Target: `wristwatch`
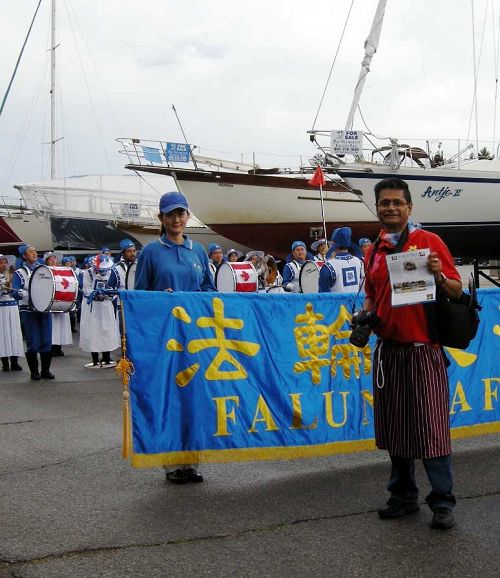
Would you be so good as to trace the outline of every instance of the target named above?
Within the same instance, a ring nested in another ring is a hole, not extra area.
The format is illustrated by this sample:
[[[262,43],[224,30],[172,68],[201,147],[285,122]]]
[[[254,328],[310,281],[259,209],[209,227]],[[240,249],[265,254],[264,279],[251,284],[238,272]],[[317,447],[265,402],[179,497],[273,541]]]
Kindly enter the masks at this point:
[[[441,272],[441,277],[440,281],[436,281],[437,286],[438,285],[442,285],[446,282],[448,278],[445,274]]]

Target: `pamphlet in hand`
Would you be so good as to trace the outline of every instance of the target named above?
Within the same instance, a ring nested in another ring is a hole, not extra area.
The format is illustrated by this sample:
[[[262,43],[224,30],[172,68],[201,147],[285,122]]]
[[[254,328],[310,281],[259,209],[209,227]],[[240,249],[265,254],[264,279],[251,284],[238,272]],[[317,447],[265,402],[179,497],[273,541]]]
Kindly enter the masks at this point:
[[[428,269],[427,262],[427,258],[430,252],[429,248],[420,250],[386,255],[387,266],[389,272],[391,287],[391,305],[394,307],[435,301],[436,297],[436,286],[434,276]]]

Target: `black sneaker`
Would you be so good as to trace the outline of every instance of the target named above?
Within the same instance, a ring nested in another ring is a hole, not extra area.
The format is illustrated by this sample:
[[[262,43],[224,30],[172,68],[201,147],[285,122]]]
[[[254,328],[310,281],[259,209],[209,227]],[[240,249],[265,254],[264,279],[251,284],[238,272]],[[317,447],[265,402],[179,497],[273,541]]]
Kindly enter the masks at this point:
[[[439,507],[433,511],[433,516],[431,526],[434,529],[439,529],[444,530],[451,529],[454,525],[454,517],[452,512],[449,508]]]
[[[180,469],[180,468],[170,472],[166,472],[166,481],[176,484],[184,484],[190,482],[187,473],[188,470]]]
[[[204,481],[203,475],[195,468],[188,468],[183,471],[186,473],[189,482],[196,483],[200,483]]]
[[[392,519],[404,516],[419,511],[419,506],[417,502],[411,503],[405,503],[398,500],[389,499],[388,503],[386,508],[382,508],[378,510],[378,514],[380,518],[385,519]]]

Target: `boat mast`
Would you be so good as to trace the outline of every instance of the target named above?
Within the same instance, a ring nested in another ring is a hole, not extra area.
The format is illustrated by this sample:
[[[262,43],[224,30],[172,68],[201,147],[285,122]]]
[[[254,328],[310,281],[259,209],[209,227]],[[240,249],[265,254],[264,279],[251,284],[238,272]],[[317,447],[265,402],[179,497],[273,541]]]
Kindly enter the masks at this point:
[[[365,54],[362,63],[361,71],[356,85],[351,106],[345,127],[345,130],[351,130],[353,126],[354,115],[358,106],[361,95],[367,75],[370,70],[370,63],[378,47],[387,0],[379,0],[378,4],[370,32],[364,44]]]
[[[51,63],[50,86],[50,176],[51,180],[56,178],[56,158],[55,154],[56,136],[56,119],[55,101],[56,97],[55,93],[56,85],[56,21],[56,0],[52,0],[51,5]]]

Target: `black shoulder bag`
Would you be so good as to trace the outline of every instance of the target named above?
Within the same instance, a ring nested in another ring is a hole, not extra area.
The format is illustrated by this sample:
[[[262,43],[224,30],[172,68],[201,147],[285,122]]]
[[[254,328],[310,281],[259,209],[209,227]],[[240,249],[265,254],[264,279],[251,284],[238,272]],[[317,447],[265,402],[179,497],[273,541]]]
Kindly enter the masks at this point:
[[[446,347],[461,349],[467,349],[477,333],[480,320],[478,311],[482,309],[477,300],[477,296],[473,274],[469,281],[469,293],[463,292],[458,300],[453,300],[445,295],[437,288],[436,302],[424,305],[428,323],[431,339]]]

